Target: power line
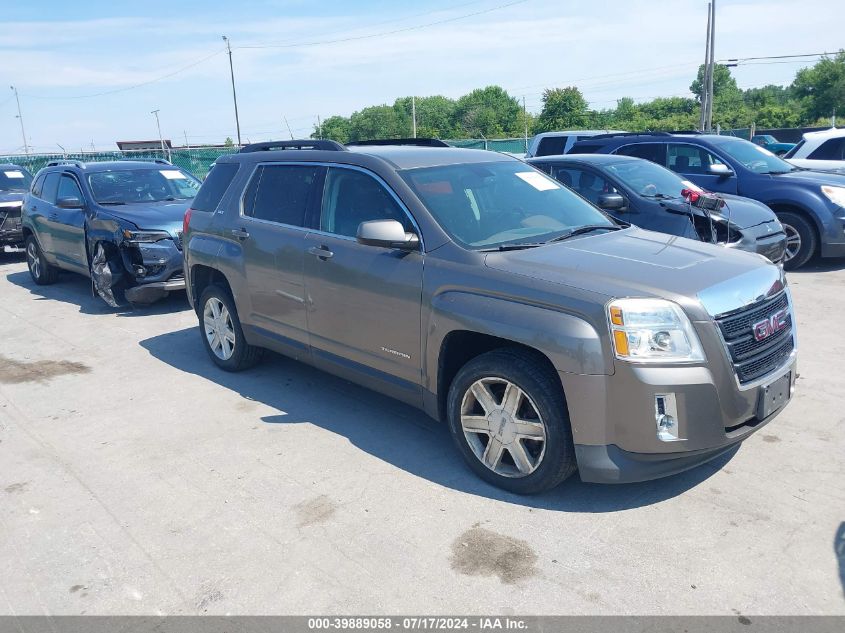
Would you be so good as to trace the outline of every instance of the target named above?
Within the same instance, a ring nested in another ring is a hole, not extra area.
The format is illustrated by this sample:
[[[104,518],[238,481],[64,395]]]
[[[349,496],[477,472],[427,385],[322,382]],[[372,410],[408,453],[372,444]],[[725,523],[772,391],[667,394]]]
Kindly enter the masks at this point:
[[[765,56],[738,58],[734,58],[719,60],[718,63],[727,62],[739,62],[759,60],[768,60],[783,59],[803,57],[816,57],[834,54],[836,53],[823,52],[821,53],[799,54]]]
[[[87,95],[51,96],[24,94],[29,98],[51,100],[84,99],[110,95],[131,90],[149,85],[168,78],[172,77],[198,65],[226,51],[226,49],[220,49],[189,64],[169,73],[157,77],[150,80],[124,87]]]
[[[239,46],[238,49],[279,49],[296,48],[363,40],[387,36],[426,28],[478,16],[527,2],[530,0],[517,0],[479,11],[474,12],[413,26],[376,33],[330,40],[325,40],[297,43],[254,45]]]

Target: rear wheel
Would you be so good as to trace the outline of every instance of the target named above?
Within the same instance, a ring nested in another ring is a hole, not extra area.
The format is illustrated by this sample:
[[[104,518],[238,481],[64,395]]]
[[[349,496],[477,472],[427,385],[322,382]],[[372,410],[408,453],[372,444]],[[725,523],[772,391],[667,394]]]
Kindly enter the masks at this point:
[[[39,245],[34,236],[30,235],[27,239],[25,249],[28,268],[31,276],[35,283],[39,285],[48,285],[54,283],[58,276],[58,269],[47,262]]]
[[[233,300],[225,289],[216,285],[206,287],[200,298],[199,322],[203,343],[210,357],[215,364],[226,371],[236,372],[254,366],[262,357],[264,350],[246,342]]]
[[[447,409],[449,426],[456,445],[472,470],[482,478],[497,486],[518,494],[533,494],[556,487],[577,469],[567,409],[558,377],[537,354],[517,349],[504,349],[486,353],[468,362],[458,373],[449,390]]]
[[[787,237],[784,264],[785,269],[794,270],[806,264],[815,254],[817,246],[817,239],[814,227],[805,217],[797,213],[784,211],[775,213],[783,226]]]

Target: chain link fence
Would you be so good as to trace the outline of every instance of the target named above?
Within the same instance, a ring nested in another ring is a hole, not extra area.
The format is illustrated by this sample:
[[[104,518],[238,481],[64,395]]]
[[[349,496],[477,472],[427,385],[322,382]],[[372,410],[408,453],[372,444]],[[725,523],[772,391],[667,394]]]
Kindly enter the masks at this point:
[[[60,154],[45,154],[11,155],[0,156],[0,163],[12,163],[26,168],[34,174],[50,162],[60,160],[76,160],[82,162],[96,162],[122,160],[134,160],[151,161],[157,159],[164,159],[201,179],[205,178],[212,164],[221,156],[236,152],[238,147],[198,147],[196,148],[180,148],[165,150],[136,150],[87,152]],[[481,149],[503,152],[522,153],[526,152],[524,139],[462,139],[444,141],[455,147]]]

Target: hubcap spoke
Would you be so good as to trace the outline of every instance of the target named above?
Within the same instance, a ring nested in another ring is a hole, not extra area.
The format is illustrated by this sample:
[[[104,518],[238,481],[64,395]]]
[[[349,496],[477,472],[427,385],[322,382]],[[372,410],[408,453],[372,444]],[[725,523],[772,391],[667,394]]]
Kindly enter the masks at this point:
[[[519,439],[507,446],[507,448],[519,472],[523,474],[529,474],[534,468],[532,461],[524,447]]]
[[[487,444],[486,448],[482,457],[482,461],[491,469],[496,470],[497,467],[501,459],[504,446],[501,441],[494,437],[491,437]]]
[[[516,432],[517,436],[529,439],[545,440],[544,426],[540,423],[521,420],[516,420],[515,422]]]
[[[508,413],[513,417],[516,418],[519,407],[522,397],[522,392],[517,386],[512,383],[508,383],[505,389],[501,405],[502,410]]]
[[[489,432],[488,428],[489,426],[487,418],[483,416],[465,415],[461,417],[462,426],[465,432],[479,433],[488,434]]]
[[[492,394],[487,387],[481,380],[472,385],[472,393],[479,404],[484,410],[485,414],[489,414],[497,408],[495,401]]]

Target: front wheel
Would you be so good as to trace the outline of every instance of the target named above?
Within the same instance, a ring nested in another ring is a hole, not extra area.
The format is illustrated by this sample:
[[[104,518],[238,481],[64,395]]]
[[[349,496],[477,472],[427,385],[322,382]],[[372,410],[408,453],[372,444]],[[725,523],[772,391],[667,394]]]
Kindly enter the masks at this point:
[[[48,285],[54,283],[58,276],[58,269],[47,262],[39,245],[34,236],[30,235],[27,239],[25,249],[28,268],[33,281],[38,285]]]
[[[817,246],[817,240],[814,228],[804,216],[791,212],[778,212],[776,214],[783,227],[786,234],[786,251],[784,257],[784,269],[789,270],[794,270],[806,264],[814,256]]]
[[[263,349],[247,343],[231,295],[223,288],[212,284],[203,291],[200,300],[199,323],[204,346],[212,361],[219,367],[227,371],[234,372],[249,368],[257,363],[263,354]]]
[[[489,483],[518,494],[534,494],[557,486],[577,469],[567,409],[559,379],[544,359],[535,353],[518,349],[503,349],[486,353],[468,362],[458,373],[449,390],[447,405],[448,420],[453,439],[462,455],[472,470]]]

